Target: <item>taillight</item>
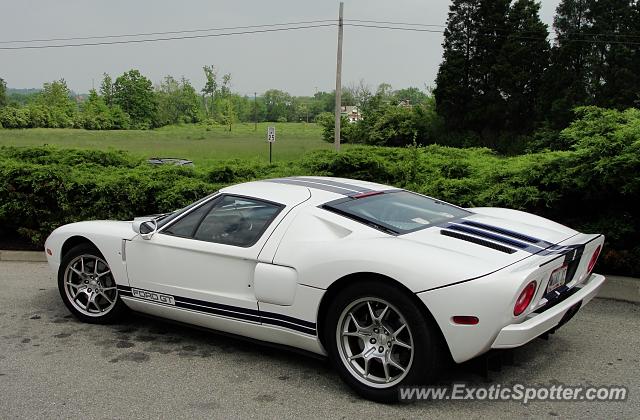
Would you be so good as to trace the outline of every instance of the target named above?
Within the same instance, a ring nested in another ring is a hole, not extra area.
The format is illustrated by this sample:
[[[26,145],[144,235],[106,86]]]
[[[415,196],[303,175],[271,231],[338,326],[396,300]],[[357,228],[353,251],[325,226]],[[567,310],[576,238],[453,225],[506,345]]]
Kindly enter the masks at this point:
[[[514,316],[518,316],[524,312],[531,302],[534,296],[536,288],[537,283],[535,281],[531,281],[522,291],[520,295],[516,301],[513,312]]]
[[[599,245],[594,252],[589,262],[587,273],[591,273],[595,266],[598,258],[601,251],[601,246]]]

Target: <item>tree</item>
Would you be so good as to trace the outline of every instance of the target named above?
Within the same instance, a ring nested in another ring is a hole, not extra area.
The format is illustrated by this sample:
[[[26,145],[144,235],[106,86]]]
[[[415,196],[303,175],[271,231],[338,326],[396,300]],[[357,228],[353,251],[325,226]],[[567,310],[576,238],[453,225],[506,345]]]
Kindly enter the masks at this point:
[[[351,100],[351,104],[350,102],[349,105],[355,105],[360,107],[369,100],[372,95],[371,89],[370,85],[367,84],[364,79],[360,79],[358,83],[352,83],[344,89],[343,87],[343,93],[347,100]],[[344,96],[343,98],[342,98],[345,103]]]
[[[573,119],[572,109],[576,106],[590,103],[588,89],[590,75],[588,66],[591,44],[587,42],[590,25],[588,18],[588,0],[562,0],[558,6],[554,20],[554,28],[556,35],[556,40],[551,51],[551,64],[545,78],[545,83],[547,90],[545,97],[549,110],[549,120],[554,128],[563,128]]]
[[[266,121],[296,121],[296,107],[294,99],[289,93],[275,89],[272,89],[265,92],[262,98],[266,107]]]
[[[501,56],[502,47],[509,32],[506,21],[510,0],[482,0],[477,2],[477,6],[475,15],[476,35],[474,40],[470,66],[471,82],[474,90],[467,119],[467,127],[489,139],[497,135],[503,128],[506,105],[501,89],[501,75],[496,68]]]
[[[391,84],[384,82],[379,84],[376,91],[376,95],[380,96],[383,100],[391,100],[392,94],[392,88]]]
[[[201,91],[203,95],[205,102],[204,106],[207,113],[207,115],[213,115],[214,98],[218,92],[218,82],[217,77],[218,71],[213,65],[209,66],[205,65],[203,68],[205,75],[205,85]],[[209,98],[209,102],[207,105],[207,94]]]
[[[135,128],[150,128],[154,120],[155,108],[155,104],[152,83],[149,79],[142,75],[138,70],[132,69],[117,78],[113,86],[113,97],[114,103],[130,116],[132,123]]]
[[[44,83],[43,88],[36,98],[34,105],[31,109],[35,111],[33,117],[38,116],[33,120],[37,120],[39,124],[43,124],[46,118],[46,125],[51,128],[58,128],[71,127],[73,124],[73,119],[76,113],[77,107],[75,102],[71,97],[71,93],[64,79],[48,83]]]
[[[36,101],[39,105],[43,105],[51,108],[55,108],[59,110],[70,117],[75,113],[76,105],[71,97],[71,93],[64,79],[62,79],[52,82],[43,84],[43,89],[38,96]]]
[[[477,17],[477,2],[472,0],[453,0],[449,10],[447,25],[444,32],[443,53],[443,60],[440,65],[436,79],[436,87],[434,91],[438,113],[444,118],[447,128],[459,130],[468,128],[467,117],[472,99],[475,93],[472,83],[474,45],[478,36]]]
[[[597,106],[615,108],[622,110],[633,106],[640,89],[640,78],[639,69],[634,64],[640,54],[640,48],[637,44],[639,24],[638,5],[629,0],[590,0],[586,14],[589,22],[588,37],[594,40],[588,62],[590,79],[587,90],[593,97],[593,101]]]
[[[93,88],[89,93],[87,100],[83,103],[82,112],[77,125],[88,130],[108,130],[113,128],[112,116],[109,108],[102,96],[101,98]]]
[[[0,107],[3,107],[7,105],[8,101],[7,95],[6,92],[6,83],[4,79],[0,78]]]
[[[114,88],[112,79],[110,75],[104,72],[100,88],[100,93],[104,101],[108,106],[112,106],[114,103]]]
[[[233,131],[232,130],[232,124],[237,121],[237,117],[234,105],[230,98],[222,98],[220,101],[221,117],[222,123],[229,126],[229,132]]]
[[[219,93],[222,98],[224,98],[228,97],[231,93],[231,75],[232,74],[228,73],[222,76],[222,84],[220,88],[220,92]]]
[[[542,93],[545,72],[549,65],[550,46],[547,40],[548,34],[547,26],[541,21],[539,16],[540,4],[532,0],[516,0],[510,8],[507,16],[506,35],[496,65],[495,70],[498,75],[500,92],[505,102],[504,129],[509,132],[527,133],[533,129],[536,122],[544,118],[542,106],[540,100]]]
[[[415,87],[406,88],[394,91],[393,94],[394,101],[398,103],[402,102],[406,102],[410,105],[417,105],[423,103],[428,99],[428,95],[426,93]]]
[[[171,76],[166,76],[160,84],[155,88],[156,111],[155,125],[160,126],[183,123],[193,123],[200,121],[199,108],[199,98],[197,93],[193,87],[187,79],[183,78],[179,81]]]

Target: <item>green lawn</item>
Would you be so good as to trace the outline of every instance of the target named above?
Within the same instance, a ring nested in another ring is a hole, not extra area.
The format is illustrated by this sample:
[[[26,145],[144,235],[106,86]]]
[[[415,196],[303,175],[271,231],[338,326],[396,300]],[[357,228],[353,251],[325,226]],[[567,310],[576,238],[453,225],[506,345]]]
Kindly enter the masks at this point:
[[[125,150],[144,158],[155,157],[176,157],[190,159],[199,167],[208,166],[209,162],[226,159],[256,159],[268,162],[268,144],[266,140],[266,132],[269,125],[276,126],[276,142],[273,146],[273,161],[288,161],[297,159],[307,152],[319,149],[330,149],[332,145],[322,140],[320,127],[315,124],[295,123],[259,123],[256,132],[253,124],[234,124],[230,133],[228,127],[199,125],[171,126],[154,130],[90,131],[78,129],[22,129],[18,130],[0,129],[0,145],[24,146],[55,145],[59,147],[110,150],[108,149]]]

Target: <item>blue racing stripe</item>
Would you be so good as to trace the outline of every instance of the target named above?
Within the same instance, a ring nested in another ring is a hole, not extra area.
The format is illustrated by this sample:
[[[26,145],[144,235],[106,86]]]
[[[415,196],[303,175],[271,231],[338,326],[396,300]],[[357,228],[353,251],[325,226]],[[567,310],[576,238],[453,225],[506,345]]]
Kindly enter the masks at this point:
[[[549,245],[553,245],[553,244],[534,237],[516,232],[506,229],[480,223],[473,221],[465,220],[460,223],[467,225],[478,228],[490,231],[497,233],[527,242],[534,244],[545,243]],[[544,248],[547,246],[540,246]]]
[[[525,243],[517,241],[513,239],[495,234],[481,230],[463,226],[450,223],[446,225],[446,229],[448,229],[466,233],[478,236],[515,247],[523,250],[529,247],[529,245]]]

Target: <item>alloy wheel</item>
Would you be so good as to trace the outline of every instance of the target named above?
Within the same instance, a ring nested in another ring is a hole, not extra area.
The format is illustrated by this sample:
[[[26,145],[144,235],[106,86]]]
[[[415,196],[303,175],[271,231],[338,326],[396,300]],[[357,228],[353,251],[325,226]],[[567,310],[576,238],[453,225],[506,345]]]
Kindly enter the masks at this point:
[[[408,373],[412,365],[414,354],[414,347],[413,338],[409,325],[399,310],[385,300],[372,297],[357,299],[345,308],[338,321],[336,335],[336,340],[340,357],[342,361],[355,378],[366,385],[377,388],[389,388],[399,383]]]
[[[94,317],[100,317],[110,312],[116,304],[118,296],[117,287],[110,269],[106,261],[101,258],[94,255],[84,254],[76,257],[70,261],[66,268],[64,275],[64,289],[70,303],[81,313],[87,316]]]

